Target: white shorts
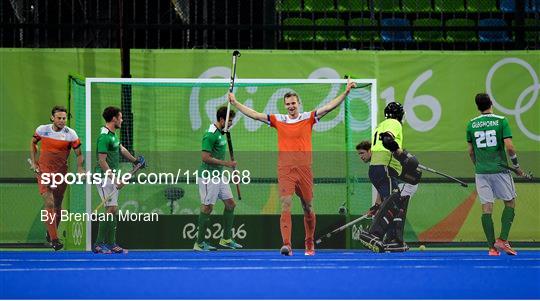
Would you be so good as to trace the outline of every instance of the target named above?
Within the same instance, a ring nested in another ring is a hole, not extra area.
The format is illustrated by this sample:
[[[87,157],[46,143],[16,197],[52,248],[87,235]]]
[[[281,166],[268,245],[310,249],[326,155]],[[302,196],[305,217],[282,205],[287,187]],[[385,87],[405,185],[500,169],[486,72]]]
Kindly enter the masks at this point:
[[[225,200],[232,199],[233,197],[230,187],[228,183],[226,184],[221,181],[217,184],[212,182],[213,177],[207,182],[202,178],[198,178],[199,192],[202,205],[214,205],[218,199]]]
[[[481,204],[494,203],[495,199],[500,199],[505,201],[509,201],[513,199],[517,196],[515,191],[515,187],[513,179],[510,173],[498,173],[494,174],[476,174],[475,177],[476,188]]]
[[[100,196],[100,200],[102,203],[105,199],[105,202],[104,207],[118,206],[118,202],[119,192],[115,185],[109,177],[106,181],[105,185],[101,184],[100,185],[96,184],[97,189]]]

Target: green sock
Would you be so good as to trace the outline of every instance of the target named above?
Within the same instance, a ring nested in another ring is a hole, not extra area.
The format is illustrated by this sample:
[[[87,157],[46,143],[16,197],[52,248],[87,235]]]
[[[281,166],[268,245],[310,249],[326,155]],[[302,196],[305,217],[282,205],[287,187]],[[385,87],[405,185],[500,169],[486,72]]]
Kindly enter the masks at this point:
[[[504,240],[508,239],[510,229],[515,215],[514,208],[509,207],[505,205],[501,218],[501,231],[500,238]]]
[[[97,244],[101,244],[105,243],[106,235],[107,237],[109,225],[107,221],[99,221],[98,224],[98,234],[95,243]]]
[[[205,239],[206,232],[207,226],[210,220],[210,214],[205,213],[201,211],[199,215],[198,224],[199,228],[198,232],[197,243],[202,243]]]
[[[481,218],[482,222],[483,229],[485,233],[489,247],[493,247],[495,240],[494,228],[491,214],[484,213]]]
[[[228,210],[226,206],[224,209],[223,216],[223,228],[224,230],[223,235],[223,239],[228,240],[232,238],[232,229],[234,221],[234,209],[230,210]]]
[[[108,243],[112,245],[116,244],[116,237],[117,225],[118,219],[116,215],[113,215],[113,220],[109,221],[108,220],[109,225],[108,242]]]

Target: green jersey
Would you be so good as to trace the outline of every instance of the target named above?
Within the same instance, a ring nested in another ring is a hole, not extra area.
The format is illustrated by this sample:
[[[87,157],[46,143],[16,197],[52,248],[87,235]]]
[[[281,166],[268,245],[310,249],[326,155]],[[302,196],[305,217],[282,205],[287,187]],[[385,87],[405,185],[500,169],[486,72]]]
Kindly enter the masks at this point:
[[[97,157],[98,163],[96,168],[96,172],[100,173],[104,172],[99,165],[99,154],[107,154],[106,162],[111,170],[118,170],[120,158],[120,141],[116,135],[105,127],[101,127],[101,132],[97,140]]]
[[[390,132],[394,136],[394,140],[396,141],[400,148],[402,148],[403,139],[402,130],[402,126],[400,122],[396,119],[388,118],[380,123],[375,130],[372,141],[372,145],[371,149],[372,155],[370,165],[384,165],[394,168],[400,175],[402,169],[401,164],[392,156],[391,152],[384,147],[379,139],[379,134],[386,132]]]
[[[221,160],[225,159],[227,145],[227,141],[226,137],[222,134],[221,130],[217,128],[214,124],[211,124],[208,130],[204,135],[202,141],[202,151],[210,153],[212,157]],[[214,170],[223,170],[223,166],[214,164],[208,164],[203,161],[198,171],[201,172],[207,170],[211,172]]]
[[[499,165],[503,164],[506,165],[507,161],[504,143],[504,139],[513,137],[507,120],[505,117],[492,114],[483,114],[469,121],[467,127],[466,136],[467,142],[471,143],[473,147],[475,158],[475,170],[476,174],[487,174],[500,173],[506,170]]]

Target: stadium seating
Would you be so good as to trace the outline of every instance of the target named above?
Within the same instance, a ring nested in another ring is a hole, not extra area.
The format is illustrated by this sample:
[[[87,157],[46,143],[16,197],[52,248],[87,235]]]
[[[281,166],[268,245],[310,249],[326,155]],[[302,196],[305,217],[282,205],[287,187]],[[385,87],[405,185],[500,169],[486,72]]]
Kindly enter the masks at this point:
[[[403,0],[402,3],[404,12],[430,12],[433,10],[432,7],[431,0]]]
[[[506,30],[498,31],[482,31],[482,27],[490,27],[503,26],[507,26],[506,22],[502,19],[494,19],[491,18],[487,19],[483,19],[479,20],[479,42],[509,42],[511,41]]]
[[[288,42],[295,41],[309,41],[313,40],[313,32],[309,30],[305,31],[301,30],[283,30],[283,40]],[[312,19],[302,18],[288,18],[283,20],[283,25],[287,26],[294,25],[313,25]]]
[[[455,30],[447,30],[447,35],[446,42],[472,42],[477,41],[476,33],[474,31],[466,30]],[[467,26],[474,27],[475,25],[474,20],[457,18],[458,19],[453,19],[447,20],[445,25],[446,27],[457,26]]]
[[[341,11],[348,11],[352,12],[363,11],[369,11],[369,9],[368,0],[338,0],[337,4],[338,6],[338,10]]]
[[[323,12],[334,11],[335,9],[333,0],[304,0],[304,10],[308,12]]]
[[[536,42],[540,41],[540,31],[534,31],[530,30],[532,31],[525,31],[525,40],[529,42]],[[527,18],[529,19],[525,19],[525,26],[540,26],[540,19],[535,19]]]
[[[373,6],[374,11],[379,12],[397,12],[401,11],[399,0],[376,0],[378,1],[373,1]]]
[[[316,41],[322,42],[333,41],[343,41],[347,40],[347,38],[344,30],[342,29],[335,31],[327,31],[329,30],[321,31],[316,31]],[[344,20],[335,18],[322,18],[316,20],[315,23],[318,26],[344,26],[345,24]]]
[[[417,19],[413,21],[413,27],[417,26],[432,27],[436,30],[432,31],[417,31],[415,30],[413,35],[415,41],[420,42],[442,42],[444,39],[442,31],[438,29],[442,26],[442,21],[438,19],[425,18],[427,19]]]
[[[506,13],[511,13],[515,12],[516,8],[516,5],[515,0],[500,0],[500,6],[501,12]]]
[[[383,42],[413,42],[412,36],[410,31],[403,31],[385,30],[384,27],[410,26],[410,22],[406,19],[394,18],[389,19],[382,19],[381,22],[382,29],[381,32],[381,37]]]
[[[435,11],[440,12],[461,12],[465,11],[465,5],[463,0],[434,0],[435,6]]]
[[[497,6],[497,0],[467,0],[467,10],[471,12],[495,12],[499,11],[498,7]]]
[[[380,39],[379,33],[375,30],[371,31],[365,31],[355,30],[355,28],[360,28],[364,26],[377,26],[378,24],[377,20],[373,19],[365,18],[356,18],[349,20],[348,24],[350,32],[349,31],[350,41],[379,41]]]
[[[301,11],[302,9],[301,4],[301,0],[277,0],[276,3],[276,7],[277,11],[289,12],[294,12]]]

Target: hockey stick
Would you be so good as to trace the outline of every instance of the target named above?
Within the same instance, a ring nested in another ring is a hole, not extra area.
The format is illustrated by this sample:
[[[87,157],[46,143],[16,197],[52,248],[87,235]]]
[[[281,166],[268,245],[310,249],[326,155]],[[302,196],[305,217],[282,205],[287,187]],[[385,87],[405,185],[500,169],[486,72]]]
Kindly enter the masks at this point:
[[[452,180],[458,183],[463,187],[468,187],[468,184],[456,178],[446,174],[433,169],[420,164],[418,166],[419,170],[420,169],[434,173],[442,176]]]
[[[226,135],[228,146],[231,161],[234,161],[234,153],[232,141],[228,125],[229,121],[230,109],[230,102],[228,102],[227,107],[227,111],[224,131]],[[232,55],[232,70],[230,82],[229,92],[231,93],[233,92],[236,74],[236,70],[237,60],[239,56],[242,56],[238,50],[235,50]],[[242,200],[241,195],[239,183],[236,183],[236,188],[238,196],[238,200]],[[237,169],[233,167],[233,173]]]
[[[499,163],[499,166],[506,169],[511,171],[515,173],[515,174],[519,176],[517,168],[511,167],[502,163]],[[522,177],[527,179],[529,180],[533,180],[534,178],[532,172],[528,171],[530,172],[526,173],[524,171],[524,175]]]
[[[115,185],[113,191],[106,195],[107,196],[102,196],[98,192],[98,196],[99,194],[102,202],[95,208],[93,212],[97,212],[101,207],[105,205],[106,202],[110,200],[113,196],[119,192],[119,188],[118,190]],[[144,166],[144,163],[137,163],[129,173],[130,175],[129,179],[131,179],[136,173],[138,171]]]
[[[318,238],[315,242],[316,244],[320,244],[322,241],[327,239],[340,232],[341,232],[351,226],[369,217],[369,215],[368,214],[364,214],[358,218],[342,226],[337,228],[326,234]]]

